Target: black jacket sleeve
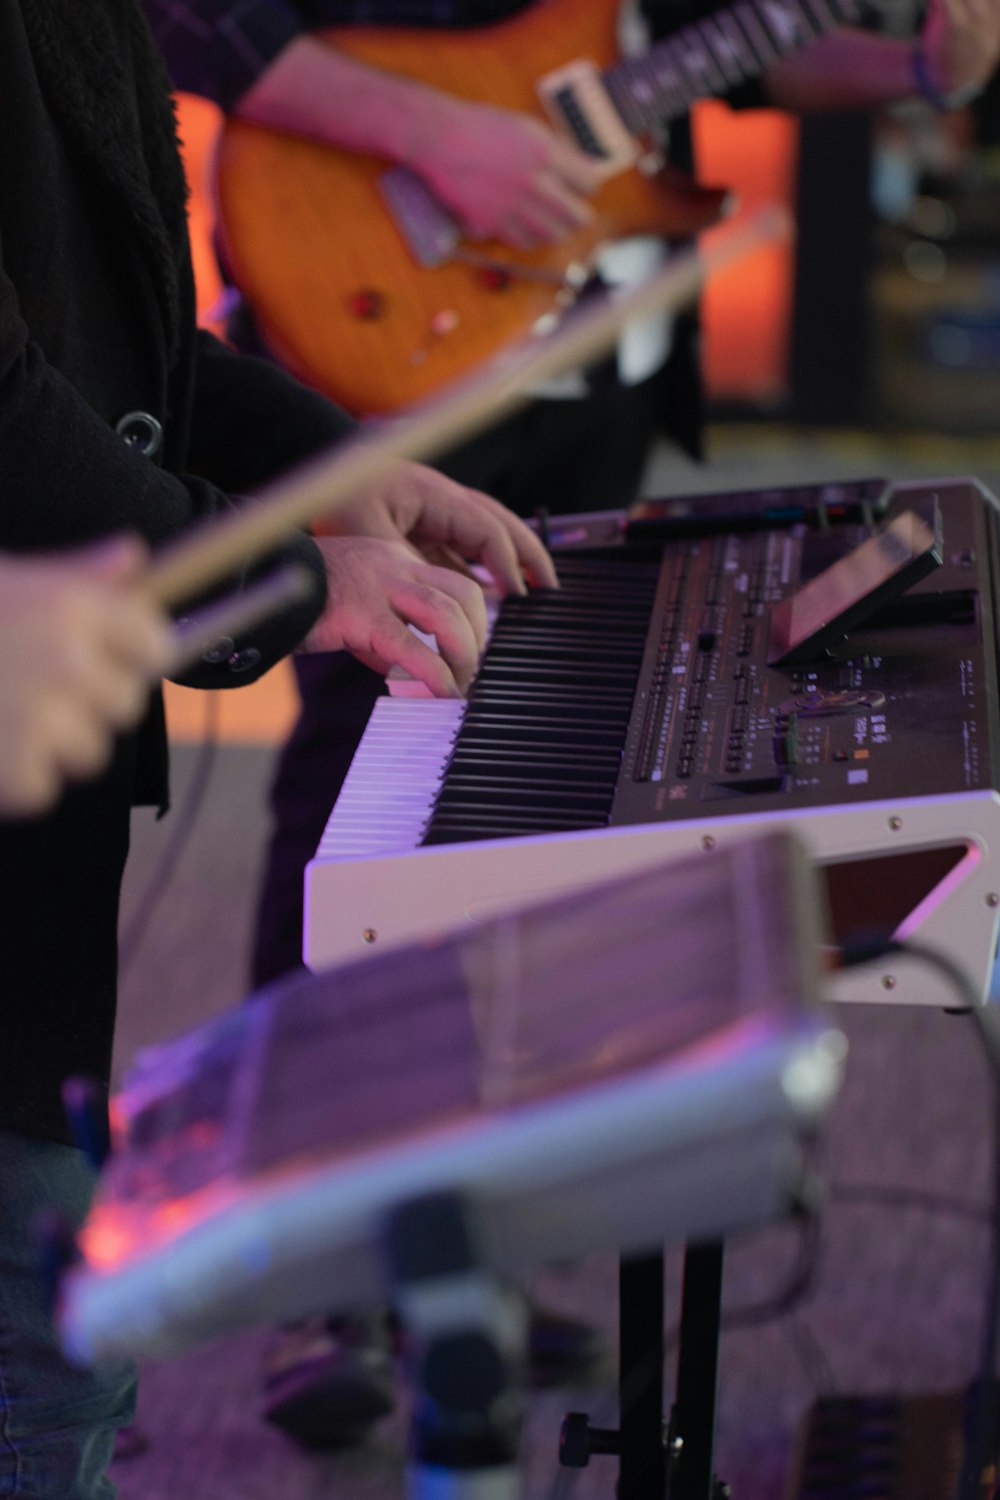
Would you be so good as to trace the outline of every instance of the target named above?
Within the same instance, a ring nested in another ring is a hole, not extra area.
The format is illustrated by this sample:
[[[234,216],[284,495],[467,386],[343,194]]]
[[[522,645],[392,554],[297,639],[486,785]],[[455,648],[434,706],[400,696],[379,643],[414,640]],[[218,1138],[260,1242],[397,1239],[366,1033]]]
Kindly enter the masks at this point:
[[[239,493],[254,489],[357,430],[357,423],[344,411],[267,360],[236,353],[205,330],[198,331],[196,378],[188,466],[228,492]]]
[[[0,268],[0,547],[14,552],[72,546],[118,530],[140,532],[155,549],[196,521],[220,512],[236,502],[213,478],[240,473],[250,487],[311,447],[313,451],[350,428],[350,419],[274,371],[244,369],[244,362],[215,346],[200,354],[191,416],[206,473],[171,473],[126,444],[79,390],[49,361],[23,321],[13,283]],[[319,613],[325,593],[324,571],[318,551],[307,537],[297,534],[286,547],[246,573],[248,579],[280,561],[294,558],[306,564],[316,580],[315,598],[286,611],[253,630],[251,638],[236,645],[251,652],[237,675],[225,665],[205,666],[185,680],[204,687],[232,687],[258,677],[299,642]],[[264,461],[269,439],[275,442],[271,463]]]

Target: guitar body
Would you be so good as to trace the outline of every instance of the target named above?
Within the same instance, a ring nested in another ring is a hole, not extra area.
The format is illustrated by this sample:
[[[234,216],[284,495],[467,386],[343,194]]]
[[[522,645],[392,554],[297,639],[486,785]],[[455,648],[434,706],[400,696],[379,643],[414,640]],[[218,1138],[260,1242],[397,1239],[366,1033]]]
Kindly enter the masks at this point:
[[[353,411],[379,415],[407,405],[468,371],[563,308],[570,299],[558,281],[570,263],[589,265],[598,246],[634,233],[691,236],[715,221],[726,193],[704,189],[667,167],[647,176],[635,166],[607,178],[594,199],[595,221],[559,245],[524,253],[495,242],[478,241],[469,248],[498,261],[553,271],[550,281],[497,277],[458,259],[429,268],[418,264],[376,186],[388,163],[234,119],[225,125],[219,148],[217,194],[222,245],[232,273],[253,306],[263,335],[278,357],[302,379]],[[603,71],[617,61],[616,24],[619,0],[538,0],[528,10],[499,24],[464,30],[351,27],[321,34],[343,51],[380,69],[408,76],[453,95],[544,116],[535,83],[548,73],[582,57]]]

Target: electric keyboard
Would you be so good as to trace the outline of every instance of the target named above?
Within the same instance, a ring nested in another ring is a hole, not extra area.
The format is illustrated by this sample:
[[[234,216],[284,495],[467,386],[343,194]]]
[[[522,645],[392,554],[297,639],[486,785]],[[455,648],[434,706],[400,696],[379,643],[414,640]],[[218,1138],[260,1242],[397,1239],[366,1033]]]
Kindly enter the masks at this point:
[[[726,514],[725,497],[714,497],[705,533],[659,537],[646,521],[633,541],[621,515],[560,521],[555,538],[563,589],[503,602],[468,703],[384,699],[377,707],[306,878],[305,956],[313,969],[448,930],[536,899],[700,849],[706,856],[735,836],[770,826],[793,825],[824,868],[836,936],[873,926],[938,944],[968,967],[978,991],[988,992],[1000,902],[1000,816],[995,604],[998,550],[995,501],[974,481],[962,479],[895,486],[889,516],[937,504],[943,521],[943,563],[931,576],[860,624],[833,652],[788,669],[767,665],[770,609],[872,533],[867,504],[814,511],[767,491],[760,526],[749,524],[742,495],[740,529],[719,530],[710,517]],[[952,1004],[946,984],[905,958],[886,967],[841,974],[833,988],[837,998]]]

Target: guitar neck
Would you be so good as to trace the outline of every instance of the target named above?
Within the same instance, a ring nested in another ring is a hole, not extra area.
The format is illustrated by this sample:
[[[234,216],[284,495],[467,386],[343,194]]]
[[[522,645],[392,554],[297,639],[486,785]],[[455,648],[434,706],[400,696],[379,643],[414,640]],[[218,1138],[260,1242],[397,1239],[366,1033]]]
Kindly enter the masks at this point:
[[[698,99],[720,95],[761,75],[780,58],[800,48],[838,25],[857,21],[856,0],[741,0],[736,4],[688,26],[652,48],[643,58],[622,60],[602,75],[603,83],[630,133],[640,134],[686,112]]]

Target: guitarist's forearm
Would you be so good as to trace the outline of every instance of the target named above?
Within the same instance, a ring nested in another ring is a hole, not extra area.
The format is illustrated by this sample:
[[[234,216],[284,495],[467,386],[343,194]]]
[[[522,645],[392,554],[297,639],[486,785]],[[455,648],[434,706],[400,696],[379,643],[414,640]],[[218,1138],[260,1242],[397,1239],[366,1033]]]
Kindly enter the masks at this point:
[[[829,34],[802,51],[782,59],[767,71],[763,80],[766,93],[774,105],[795,112],[876,108],[908,97],[914,93],[912,45],[907,42],[858,30],[843,28]]]
[[[306,35],[292,41],[236,104],[233,113],[257,123],[303,135],[347,149],[378,154],[395,161],[408,161],[453,106],[447,96],[418,82],[373,68]]]
[[[239,102],[235,112],[256,123],[300,134],[349,151],[372,153],[412,168],[469,234],[500,238],[504,243],[526,249],[561,240],[592,217],[588,201],[601,179],[593,159],[542,121],[524,112],[459,97],[406,74],[383,71],[358,60],[325,40],[299,38],[288,45]]]
[[[765,87],[774,104],[797,111],[851,108],[876,108],[919,94],[939,108],[954,108],[974,97],[989,81],[1000,57],[1000,8],[991,0],[928,0],[924,23],[918,40],[901,40],[849,28],[838,29],[775,65],[765,76]]]

